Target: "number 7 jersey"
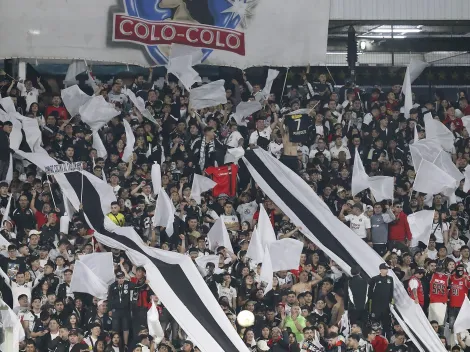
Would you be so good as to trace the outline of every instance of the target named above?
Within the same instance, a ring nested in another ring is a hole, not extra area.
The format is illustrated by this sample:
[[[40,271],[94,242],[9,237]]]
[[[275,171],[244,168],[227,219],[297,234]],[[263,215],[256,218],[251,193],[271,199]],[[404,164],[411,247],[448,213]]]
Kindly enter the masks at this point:
[[[296,115],[286,115],[284,123],[288,128],[290,142],[295,143],[303,143],[303,144],[307,143],[309,136],[309,129],[312,124],[312,117],[306,114],[300,114]]]

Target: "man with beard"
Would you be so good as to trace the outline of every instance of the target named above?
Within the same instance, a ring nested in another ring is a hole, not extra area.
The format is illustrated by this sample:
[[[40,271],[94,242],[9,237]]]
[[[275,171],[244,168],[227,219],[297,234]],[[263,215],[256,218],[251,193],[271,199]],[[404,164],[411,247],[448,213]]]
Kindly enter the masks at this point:
[[[324,350],[318,340],[317,331],[316,331],[311,327],[305,327],[303,330],[304,340],[299,343],[300,349],[301,352],[305,352],[322,351]]]
[[[452,329],[461,307],[468,293],[470,287],[470,283],[467,276],[465,272],[465,266],[462,264],[458,264],[455,270],[455,274],[451,275],[450,280],[449,303],[449,323],[450,329]]]

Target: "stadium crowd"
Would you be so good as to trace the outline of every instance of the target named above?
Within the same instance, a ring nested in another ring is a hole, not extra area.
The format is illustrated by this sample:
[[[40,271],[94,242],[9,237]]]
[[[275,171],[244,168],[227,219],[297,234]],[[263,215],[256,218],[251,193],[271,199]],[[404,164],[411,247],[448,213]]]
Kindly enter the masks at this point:
[[[30,80],[21,81],[2,79],[2,95],[11,97],[18,112],[37,121],[42,132],[43,147],[55,158],[72,162],[81,161],[86,169],[111,184],[118,200],[108,217],[118,226],[132,226],[149,246],[185,254],[193,259],[213,253],[208,249],[206,235],[214,222],[221,217],[229,233],[234,253],[221,246],[216,252],[220,257],[219,272],[209,265],[204,280],[250,351],[377,351],[413,351],[413,343],[390,313],[393,291],[388,268],[394,271],[417,304],[421,305],[446,349],[453,352],[470,350],[470,332],[458,333],[455,342],[443,335],[446,327],[451,329],[469,288],[470,252],[467,241],[470,212],[467,194],[463,190],[463,180],[456,192],[456,204],[438,193],[427,206],[424,195],[411,191],[415,176],[409,146],[413,142],[415,125],[420,139],[425,138],[423,115],[429,111],[455,135],[454,162],[462,172],[470,159],[469,135],[460,118],[470,114],[466,93],[460,92],[457,100],[436,93],[434,100],[414,101],[409,120],[404,117],[404,98],[399,84],[384,92],[379,86],[366,93],[351,83],[336,89],[324,74],[314,77],[304,71],[301,75],[303,84],[286,88],[284,96],[263,96],[261,82],[250,82],[244,74],[226,83],[227,104],[195,111],[188,106],[188,92],[181,88],[174,77],[167,77],[163,88],[155,88],[151,71],[148,82],[141,74],[131,82],[117,78],[110,86],[100,84],[94,94],[103,96],[121,112],[99,132],[109,156],[104,161],[92,147],[92,130],[76,116],[70,116],[61,100],[60,92],[48,92],[38,79],[36,88]],[[0,267],[9,279],[0,279],[2,299],[13,307],[25,330],[26,338],[20,349],[28,352],[69,351],[132,352],[149,351],[198,351],[148,285],[145,268],[134,266],[124,252],[105,247],[95,240],[82,211],[67,215],[70,220],[68,235],[59,231],[65,208],[60,188],[32,164],[16,158],[12,182],[0,182],[0,205],[3,217],[1,235],[10,244],[1,250]],[[335,215],[357,234],[357,241],[365,241],[384,258],[388,265],[381,265],[381,274],[368,282],[360,276],[360,268],[353,268],[350,278],[295,226],[252,180],[243,164],[223,164],[229,148],[246,148],[263,148],[294,170],[313,188]],[[295,238],[305,243],[298,270],[275,272],[272,290],[265,295],[260,285],[260,265],[253,265],[246,255],[253,229],[259,217],[259,204],[264,204],[278,238]],[[112,251],[117,282],[111,285],[107,301],[69,290],[75,262],[84,254]],[[351,195],[351,180],[356,148],[369,176],[393,176],[395,180],[395,200],[375,202],[369,191]],[[177,209],[174,236],[168,236],[163,228],[152,226],[156,197],[152,190],[150,170],[154,162],[161,164],[162,184]],[[413,248],[407,216],[422,209],[436,210],[430,241]],[[210,177],[219,185],[212,191],[204,193],[200,206],[191,197],[191,182],[195,172]],[[10,157],[9,135],[12,123],[4,122],[0,131],[0,181],[6,178]],[[156,342],[148,333],[146,313],[152,302],[156,302],[166,337]],[[258,100],[264,107],[239,125],[231,115],[240,101]],[[123,119],[129,121],[135,135],[134,156],[128,164],[121,160],[126,143]],[[141,97],[157,124],[143,117],[124,93],[129,89]],[[255,324],[245,329],[237,324],[236,316],[243,309],[255,314]],[[11,193],[13,205],[9,214],[4,213]],[[347,309],[350,321],[348,330],[342,316]],[[113,313],[117,307],[129,314],[116,317]],[[432,309],[433,304],[441,304],[445,309]],[[306,108],[299,113],[287,116],[289,112]]]

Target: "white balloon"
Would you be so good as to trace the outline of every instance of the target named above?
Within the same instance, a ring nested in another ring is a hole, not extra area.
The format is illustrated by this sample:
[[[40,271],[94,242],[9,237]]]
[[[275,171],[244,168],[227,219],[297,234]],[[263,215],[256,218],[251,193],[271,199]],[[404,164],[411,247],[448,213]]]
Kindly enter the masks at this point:
[[[237,319],[238,324],[243,327],[248,327],[254,325],[255,319],[255,317],[253,313],[247,310],[243,310],[238,314]]]

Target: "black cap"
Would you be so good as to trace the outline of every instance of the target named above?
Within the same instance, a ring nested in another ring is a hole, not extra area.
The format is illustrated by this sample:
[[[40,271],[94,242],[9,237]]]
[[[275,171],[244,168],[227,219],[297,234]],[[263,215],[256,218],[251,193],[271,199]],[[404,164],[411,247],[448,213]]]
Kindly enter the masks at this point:
[[[426,270],[422,267],[418,267],[415,272],[417,274],[425,274]]]
[[[385,263],[381,263],[379,266],[379,268],[380,270],[385,269],[389,269],[389,266]]]
[[[125,276],[123,272],[122,271],[118,271],[117,273],[116,271],[116,278],[123,278]]]

